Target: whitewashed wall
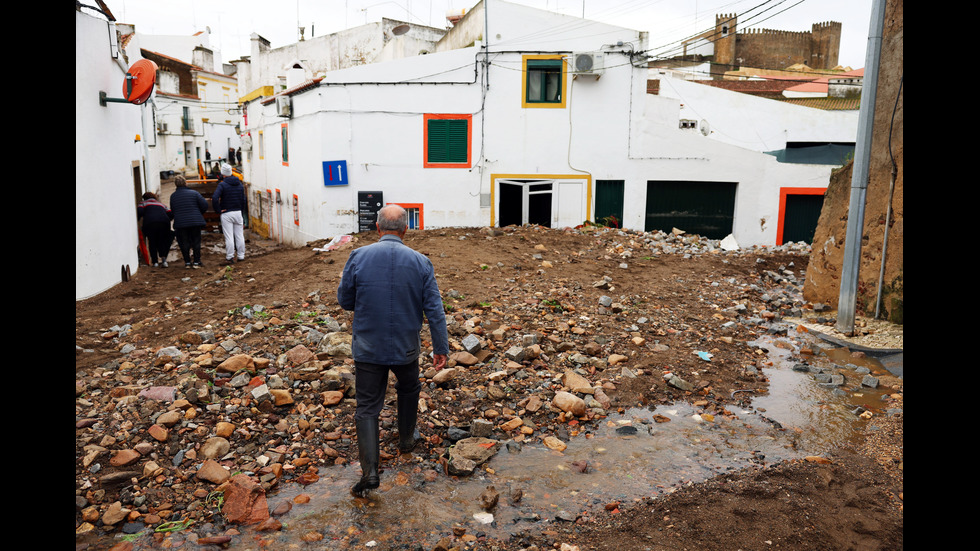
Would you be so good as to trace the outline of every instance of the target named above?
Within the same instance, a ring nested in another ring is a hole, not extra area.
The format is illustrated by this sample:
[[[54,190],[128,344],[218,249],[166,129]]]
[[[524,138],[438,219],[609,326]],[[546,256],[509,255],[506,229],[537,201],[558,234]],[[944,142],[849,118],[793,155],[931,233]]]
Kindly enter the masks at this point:
[[[246,175],[255,189],[280,189],[286,204],[277,206],[281,240],[295,245],[357,231],[357,191],[382,191],[385,202],[423,203],[425,228],[454,226],[473,227],[496,224],[500,217],[499,186],[503,179],[553,179],[561,190],[553,199],[556,217],[569,224],[591,219],[595,207],[591,189],[597,179],[614,179],[626,181],[625,227],[644,230],[647,181],[658,180],[738,182],[734,235],[741,245],[773,245],[776,239],[779,193],[781,187],[826,187],[830,168],[816,165],[781,165],[771,156],[678,129],[679,101],[646,95],[646,67],[633,68],[623,50],[641,50],[646,37],[634,31],[559,19],[570,35],[548,45],[547,50],[532,40],[551,19],[533,10],[517,6],[511,18],[499,21],[500,32],[491,24],[490,37],[499,37],[500,51],[492,47],[490,71],[483,73],[481,46],[330,72],[319,85],[292,96],[293,115],[289,120],[275,116],[275,102],[252,101],[248,104],[250,128],[264,132],[264,156]],[[605,51],[605,70],[599,79],[589,76],[567,80],[565,108],[522,108],[523,53]],[[471,164],[469,168],[423,168],[424,113],[472,115]],[[322,161],[347,160],[349,185],[324,187]],[[285,121],[289,132],[289,165],[281,163],[280,128]],[[292,194],[298,195],[299,226],[293,223]],[[507,4],[494,2],[489,6],[500,16]],[[623,47],[608,48],[621,40]]]
[[[132,163],[140,161],[143,155],[143,144],[135,141],[135,136],[144,134],[141,123],[141,107],[126,103],[110,103],[104,107],[99,105],[98,93],[105,90],[109,97],[121,98],[126,67],[113,60],[110,41],[115,32],[105,20],[76,11],[75,20],[76,83],[75,108],[76,189],[75,202],[76,300],[85,299],[108,289],[121,281],[121,268],[128,265],[133,273],[138,269],[138,237],[132,169]]]
[[[683,106],[680,111],[680,118],[707,121],[711,131],[710,138],[756,151],[772,151],[784,149],[787,142],[856,142],[858,111],[828,111],[804,107],[731,91],[670,77],[667,73],[656,76],[660,79],[660,96],[678,100]]]
[[[808,165],[780,163],[772,156],[713,140],[696,132],[680,130],[676,127],[678,105],[676,100],[646,94],[646,116],[643,124],[639,126],[633,150],[636,158],[643,161],[640,172],[632,179],[627,179],[627,197],[635,197],[636,201],[625,201],[624,224],[639,229],[644,228],[646,180],[712,181],[737,183],[733,235],[740,246],[775,245],[777,238],[780,189],[788,187],[827,188],[832,167],[825,165]]]

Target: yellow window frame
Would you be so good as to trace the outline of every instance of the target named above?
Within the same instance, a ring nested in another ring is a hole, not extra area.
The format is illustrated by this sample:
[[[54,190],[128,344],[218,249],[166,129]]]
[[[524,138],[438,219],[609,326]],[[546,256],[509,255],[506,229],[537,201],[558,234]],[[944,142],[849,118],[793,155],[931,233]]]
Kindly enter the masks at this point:
[[[564,55],[558,54],[528,54],[522,56],[522,80],[521,95],[523,108],[565,108],[566,104],[569,78],[568,64]],[[528,72],[528,60],[558,60],[562,61],[560,102],[527,102]]]

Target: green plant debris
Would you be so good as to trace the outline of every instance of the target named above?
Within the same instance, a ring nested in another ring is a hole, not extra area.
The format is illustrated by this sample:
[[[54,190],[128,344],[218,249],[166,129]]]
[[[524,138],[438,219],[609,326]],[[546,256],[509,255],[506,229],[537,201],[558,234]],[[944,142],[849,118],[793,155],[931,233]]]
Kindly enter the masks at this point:
[[[155,528],[155,532],[161,533],[165,533],[181,531],[187,529],[190,525],[194,523],[194,520],[187,518],[177,521],[166,522],[159,525]]]

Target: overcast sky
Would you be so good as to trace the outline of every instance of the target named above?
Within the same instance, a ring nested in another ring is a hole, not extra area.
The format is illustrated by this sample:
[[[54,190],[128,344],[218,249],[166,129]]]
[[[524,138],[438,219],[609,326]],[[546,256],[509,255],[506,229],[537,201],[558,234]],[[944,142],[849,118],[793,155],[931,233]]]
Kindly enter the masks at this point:
[[[134,24],[139,33],[161,35],[187,35],[210,28],[212,48],[223,63],[249,55],[249,36],[254,32],[269,40],[274,48],[297,42],[300,27],[305,27],[306,38],[328,34],[350,27],[378,21],[385,17],[442,28],[446,28],[446,13],[450,10],[470,9],[479,0],[104,0],[119,22]],[[791,31],[810,31],[813,23],[836,21],[843,24],[839,63],[857,69],[865,65],[872,0],[507,0],[514,3],[585,18],[649,33],[649,47],[655,51],[712,27],[715,14],[739,14],[738,29],[763,28]],[[493,2],[489,9],[492,18]]]

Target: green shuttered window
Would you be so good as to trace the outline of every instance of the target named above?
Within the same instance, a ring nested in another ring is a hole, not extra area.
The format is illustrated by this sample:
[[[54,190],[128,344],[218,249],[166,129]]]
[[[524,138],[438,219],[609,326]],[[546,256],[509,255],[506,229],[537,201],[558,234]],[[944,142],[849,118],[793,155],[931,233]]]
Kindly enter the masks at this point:
[[[429,121],[428,130],[428,162],[433,163],[467,163],[467,147],[468,121],[464,119],[437,119]]]
[[[424,166],[429,167],[469,167],[470,161],[470,131],[471,117],[467,115],[425,115],[425,153]]]

